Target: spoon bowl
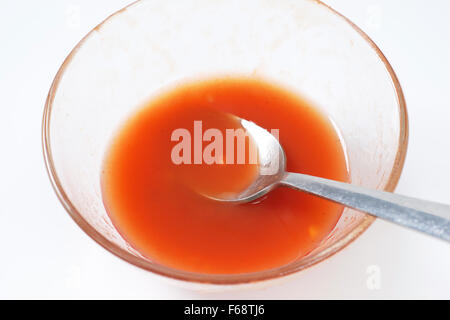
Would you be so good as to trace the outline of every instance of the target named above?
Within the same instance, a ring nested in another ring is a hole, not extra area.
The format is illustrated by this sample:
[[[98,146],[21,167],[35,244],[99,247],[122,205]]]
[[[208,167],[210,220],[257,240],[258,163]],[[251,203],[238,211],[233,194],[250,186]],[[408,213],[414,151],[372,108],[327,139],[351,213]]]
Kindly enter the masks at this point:
[[[263,128],[257,125],[253,122],[238,118],[242,128],[246,130],[246,134],[250,137],[250,150],[254,150],[257,152],[258,166],[258,172],[253,181],[243,192],[233,193],[216,194],[212,195],[204,194],[203,195],[214,200],[226,202],[244,203],[252,201],[263,196],[275,188],[284,177],[286,168],[286,157],[283,149],[275,136]]]

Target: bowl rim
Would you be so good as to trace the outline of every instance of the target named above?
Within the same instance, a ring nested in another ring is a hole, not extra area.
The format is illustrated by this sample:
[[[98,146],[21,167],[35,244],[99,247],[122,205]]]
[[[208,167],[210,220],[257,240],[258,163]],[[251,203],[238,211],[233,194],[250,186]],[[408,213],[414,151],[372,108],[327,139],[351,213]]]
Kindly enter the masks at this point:
[[[51,85],[45,104],[42,122],[42,146],[45,165],[52,186],[60,202],[78,226],[92,239],[108,251],[125,261],[137,267],[168,278],[189,282],[222,285],[245,284],[276,279],[298,272],[328,258],[341,250],[351,243],[360,235],[375,221],[375,217],[366,215],[359,224],[354,227],[346,234],[333,244],[313,257],[303,259],[300,263],[291,263],[281,267],[252,273],[223,275],[194,273],[175,269],[153,262],[149,262],[128,252],[106,238],[87,222],[74,206],[65,192],[60,181],[53,162],[50,139],[50,125],[52,106],[59,83],[67,67],[78,50],[94,31],[98,29],[111,18],[123,12],[127,9],[142,1],[137,0],[110,15],[85,35],[70,52],[58,70]],[[389,179],[383,190],[388,191],[393,191],[397,185],[403,169],[408,146],[409,132],[408,117],[406,104],[403,92],[398,79],[392,67],[382,52],[369,36],[351,21],[328,5],[319,0],[311,0],[346,22],[365,40],[376,53],[384,65],[390,76],[396,95],[400,120],[400,130],[398,148]]]

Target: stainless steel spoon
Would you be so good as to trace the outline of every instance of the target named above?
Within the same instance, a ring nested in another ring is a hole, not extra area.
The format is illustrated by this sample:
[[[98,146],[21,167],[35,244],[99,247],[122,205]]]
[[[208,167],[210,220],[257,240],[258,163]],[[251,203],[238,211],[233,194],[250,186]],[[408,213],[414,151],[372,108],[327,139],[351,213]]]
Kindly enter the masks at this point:
[[[420,231],[430,235],[450,242],[450,206],[433,202],[426,201],[377,190],[368,189],[363,187],[303,174],[285,172],[286,160],[284,151],[277,139],[268,131],[249,121],[240,119],[241,124],[253,141],[257,149],[259,165],[259,173],[251,185],[241,193],[232,195],[229,194],[225,197],[205,195],[219,201],[241,203],[252,201],[266,194],[275,188],[281,186],[285,186],[312,194],[330,200],[406,227]]]

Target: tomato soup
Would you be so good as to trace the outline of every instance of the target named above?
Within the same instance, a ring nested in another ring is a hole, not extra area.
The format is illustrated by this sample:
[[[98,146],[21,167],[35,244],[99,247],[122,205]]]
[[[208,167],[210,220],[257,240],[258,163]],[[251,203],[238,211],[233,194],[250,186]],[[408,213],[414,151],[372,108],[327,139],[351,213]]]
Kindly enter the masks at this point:
[[[166,266],[186,271],[215,274],[230,274],[254,272],[283,266],[309,253],[327,236],[337,223],[343,210],[342,206],[317,197],[283,187],[278,188],[252,203],[234,204],[218,202],[205,197],[203,193],[241,192],[253,181],[258,169],[258,164],[250,161],[248,154],[243,162],[226,160],[238,160],[237,137],[233,149],[211,148],[212,142],[229,142],[226,137],[228,131],[241,129],[240,124],[232,115],[251,121],[268,130],[276,129],[285,152],[288,171],[308,174],[340,181],[348,181],[348,171],[344,149],[335,128],[327,117],[303,98],[276,85],[257,79],[228,77],[181,84],[152,99],[128,119],[116,134],[106,155],[101,179],[104,205],[113,223],[120,233],[141,255]],[[235,154],[227,158],[230,149]]]

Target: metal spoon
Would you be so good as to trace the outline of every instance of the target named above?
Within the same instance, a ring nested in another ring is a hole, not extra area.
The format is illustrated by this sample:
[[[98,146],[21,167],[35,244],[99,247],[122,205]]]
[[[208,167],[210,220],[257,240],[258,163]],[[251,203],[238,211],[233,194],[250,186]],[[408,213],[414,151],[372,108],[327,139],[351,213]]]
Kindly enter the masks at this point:
[[[368,189],[363,187],[303,174],[285,172],[286,160],[284,151],[278,140],[268,131],[249,121],[240,118],[242,126],[253,141],[258,151],[259,171],[257,177],[247,189],[240,193],[221,197],[216,195],[212,196],[206,195],[208,197],[219,201],[241,203],[252,201],[266,194],[275,188],[281,186],[285,186],[312,194],[330,200],[406,227],[420,231],[430,235],[450,242],[450,206],[442,204],[417,199],[377,190]]]

